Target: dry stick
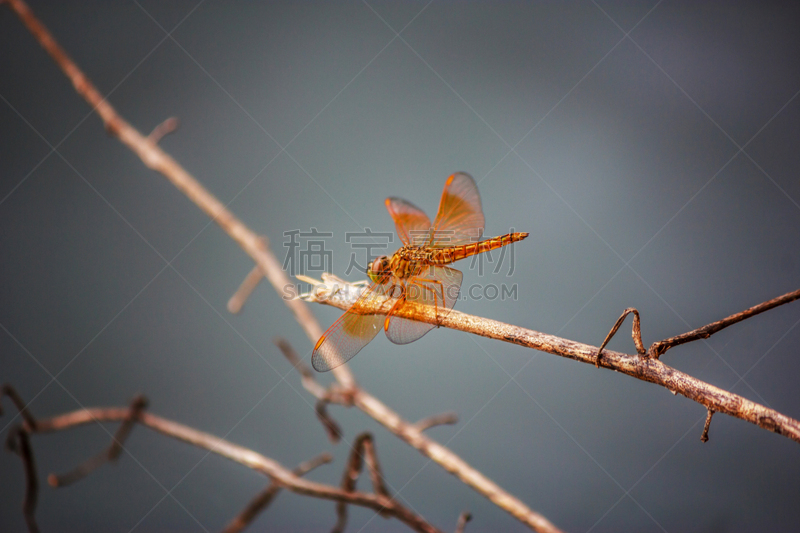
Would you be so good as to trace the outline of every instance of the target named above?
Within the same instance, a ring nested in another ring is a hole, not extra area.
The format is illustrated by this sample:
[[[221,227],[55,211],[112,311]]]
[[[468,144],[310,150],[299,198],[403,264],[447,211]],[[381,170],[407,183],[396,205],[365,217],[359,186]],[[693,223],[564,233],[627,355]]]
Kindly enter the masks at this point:
[[[427,533],[435,533],[440,531],[410,510],[395,501],[383,495],[358,492],[346,492],[336,487],[303,479],[277,462],[254,451],[201,431],[147,412],[142,412],[135,418],[136,422],[157,432],[214,453],[269,476],[272,480],[287,489],[298,494],[362,506],[391,516],[403,522],[414,530]],[[130,413],[130,409],[121,407],[81,409],[47,419],[37,421],[36,429],[30,433],[41,433],[54,432],[92,423],[125,421]]]
[[[626,308],[623,312],[614,325],[608,334],[598,350],[595,362],[595,366],[599,368],[599,365],[602,351],[610,340],[616,333],[628,314],[633,313],[634,315],[632,330],[632,335],[636,349],[639,355],[644,355],[646,352],[643,345],[641,337],[640,318],[638,311],[634,308]]]
[[[800,289],[777,297],[725,318],[689,332],[657,342],[653,343],[648,352],[648,356],[657,359],[669,349],[675,346],[700,339],[705,339],[724,328],[748,318],[786,303],[791,302],[800,298]]]
[[[263,278],[263,274],[260,268],[256,265],[248,274],[242,282],[240,286],[234,294],[229,300],[227,306],[229,312],[233,314],[238,314],[242,309],[247,300]]]
[[[104,463],[115,461],[119,456],[123,448],[124,441],[126,440],[140,412],[146,408],[147,402],[146,398],[140,394],[135,397],[131,403],[128,416],[119,427],[108,449],[96,455],[69,472],[61,475],[51,474],[48,477],[48,483],[55,488],[69,485],[81,479],[89,474]]]
[[[718,388],[666,365],[657,359],[605,350],[600,364],[604,367],[627,374],[635,378],[661,385],[674,393],[678,393],[710,409],[747,421],[800,443],[800,422],[776,411],[735,394]],[[408,318],[515,344],[595,365],[598,348],[566,339],[504,323],[451,310],[445,315],[438,318],[430,306],[409,304],[398,310],[397,316]],[[347,284],[337,279],[338,287],[331,286],[329,277],[328,284],[321,283],[308,295],[306,299],[348,310],[359,293],[356,287],[343,287]],[[357,393],[353,396],[355,404],[368,412],[380,421],[394,420],[389,427],[415,446],[425,447],[425,444],[412,435],[399,419],[392,419],[392,415],[366,397]],[[386,313],[386,306],[378,298],[365,303],[364,313]],[[786,295],[769,301],[771,308],[776,300],[786,303],[793,300]],[[443,466],[448,470],[447,461],[442,461]],[[460,467],[457,463],[451,466],[454,470]],[[439,450],[428,450],[435,455]]]
[[[279,484],[273,481],[244,508],[242,512],[229,522],[223,530],[223,533],[238,533],[243,530],[262,512],[267,508],[283,487]],[[302,476],[317,467],[323,464],[330,463],[333,459],[330,454],[325,453],[301,464],[291,471],[297,476]]]
[[[248,228],[171,157],[122,119],[59,45],[22,0],[6,0],[32,34],[72,82],[76,90],[100,116],[108,130],[140,157],[145,165],[161,173],[222,228],[253,259],[276,290],[282,296],[291,283],[275,256],[261,241],[258,235]],[[336,379],[345,390],[357,390],[355,405],[494,503],[537,531],[544,532],[560,531],[544,517],[531,509],[470,466],[451,451],[423,435],[377,399],[360,389],[356,389],[356,381],[345,364],[333,370]],[[300,300],[283,298],[313,345],[322,334],[322,330],[306,304]]]

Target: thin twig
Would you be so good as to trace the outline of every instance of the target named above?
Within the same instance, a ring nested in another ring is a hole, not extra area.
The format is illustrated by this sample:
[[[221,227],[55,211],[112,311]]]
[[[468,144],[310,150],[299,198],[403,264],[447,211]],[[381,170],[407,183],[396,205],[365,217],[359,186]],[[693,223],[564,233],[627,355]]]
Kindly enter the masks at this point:
[[[715,411],[711,409],[708,409],[707,416],[705,422],[703,431],[701,437],[701,441],[705,443],[709,440],[708,434],[712,417]]]
[[[472,518],[472,514],[467,511],[465,511],[460,514],[455,531],[455,533],[463,533],[466,525]]]
[[[439,413],[441,414],[434,415],[418,421],[413,425],[415,429],[421,432],[438,425],[453,425],[458,423],[458,416],[454,413]]]
[[[243,530],[262,512],[267,508],[283,487],[279,484],[273,481],[244,508],[241,513],[229,522],[223,530],[223,533],[238,533]],[[330,463],[333,459],[331,455],[327,453],[322,454],[301,464],[291,471],[298,477],[302,476],[320,465]]]
[[[672,347],[696,340],[708,338],[713,334],[731,325],[781,305],[797,300],[800,296],[800,289],[787,293],[720,320],[683,334],[653,343],[648,351],[648,356],[657,359]]]
[[[376,454],[374,439],[371,434],[365,432],[357,438],[356,449],[359,445],[362,447],[364,459],[368,469],[374,492],[381,495],[388,497],[390,496],[385,483],[381,467]]]
[[[237,290],[229,300],[227,306],[230,313],[237,314],[241,311],[244,305],[260,282],[264,278],[264,274],[259,266],[254,266],[242,282]],[[267,237],[262,235],[261,237],[262,245],[265,249],[269,249],[269,241]]]
[[[0,390],[0,398],[4,395],[8,396],[14,404],[24,423],[24,426],[27,431],[32,431],[36,425],[36,420],[21,397],[11,384],[4,384]],[[0,402],[0,416],[3,416],[2,402]]]
[[[48,483],[53,487],[61,487],[69,485],[81,479],[89,474],[104,463],[116,461],[123,448],[123,445],[141,411],[145,409],[147,404],[146,398],[142,395],[137,395],[131,403],[128,415],[116,432],[108,449],[98,454],[79,465],[71,471],[61,475],[51,474],[48,477]]]
[[[351,447],[351,451],[347,465],[343,474],[341,485],[343,492],[354,492],[364,463],[367,465],[375,493],[391,499],[385,485],[375,449],[372,434],[365,432],[357,436]],[[337,521],[331,533],[340,533],[344,530],[347,520],[347,502],[340,502],[336,505]]]
[[[598,350],[595,363],[595,366],[599,368],[599,365],[602,351],[611,339],[614,336],[628,314],[633,313],[634,315],[632,330],[632,336],[638,355],[645,355],[646,352],[643,345],[641,337],[640,320],[638,311],[634,308],[626,308],[623,312],[614,325],[608,334]]]
[[[384,513],[401,521],[416,531],[434,533],[440,531],[421,517],[394,500],[383,495],[359,492],[346,492],[336,487],[303,479],[274,460],[251,450],[215,436],[147,412],[141,412],[135,422],[162,434],[204,449],[266,475],[286,489],[298,494],[366,507],[380,513]],[[130,409],[122,407],[81,409],[50,418],[37,421],[37,428],[31,433],[44,433],[55,432],[87,424],[107,422],[118,422],[126,420],[130,414]]]
[[[324,428],[329,439],[333,444],[338,443],[343,435],[341,428],[337,422],[330,416],[327,410],[327,406],[330,401],[324,398],[317,400],[315,407],[315,412],[319,421],[320,421]]]
[[[176,131],[179,126],[179,120],[175,117],[170,117],[154,128],[148,136],[148,140],[154,144],[158,144],[164,136],[165,136]]]
[[[325,398],[328,391],[321,385],[317,382],[315,376],[309,367],[303,361],[287,340],[281,337],[279,337],[272,340],[278,346],[282,353],[293,367],[300,373],[302,386],[315,397],[319,399]]]
[[[6,444],[8,449],[18,455],[22,461],[26,485],[22,507],[23,513],[28,529],[29,533],[37,533],[39,530],[35,518],[35,513],[38,497],[38,481],[33,453],[30,443],[28,430],[22,426],[14,426],[9,432],[8,438]]]
[[[713,410],[750,422],[770,431],[783,435],[800,443],[800,421],[796,420],[767,407],[730,392],[721,389],[675,369],[656,359],[604,350],[600,365],[645,381],[655,383]],[[599,348],[574,341],[485,318],[471,315],[452,310],[442,317],[437,317],[431,306],[419,305],[409,302],[397,311],[397,315],[526,347],[594,365]],[[321,283],[308,295],[307,299],[344,309],[348,309],[360,292],[338,279],[339,286],[335,287],[329,282]],[[354,397],[355,405],[367,411],[380,422],[392,416],[368,398],[357,393]],[[386,313],[386,308],[378,298],[364,303],[364,313]],[[386,425],[410,443],[415,438],[403,436],[403,426],[398,417],[396,424]],[[793,300],[782,297],[784,304]]]
[[[233,314],[238,314],[242,309],[247,300],[263,278],[263,274],[260,268],[257,266],[250,271],[234,294],[229,300],[227,306],[229,312]]]

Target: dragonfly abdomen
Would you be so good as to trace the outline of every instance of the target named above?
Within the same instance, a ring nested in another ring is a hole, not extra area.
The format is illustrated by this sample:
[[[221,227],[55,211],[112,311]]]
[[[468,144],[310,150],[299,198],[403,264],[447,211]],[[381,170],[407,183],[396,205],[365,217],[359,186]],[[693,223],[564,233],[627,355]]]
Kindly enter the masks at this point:
[[[514,232],[482,241],[468,244],[438,249],[432,253],[431,262],[435,264],[447,264],[481,253],[496,249],[521,240],[525,239],[529,234],[525,232]]]

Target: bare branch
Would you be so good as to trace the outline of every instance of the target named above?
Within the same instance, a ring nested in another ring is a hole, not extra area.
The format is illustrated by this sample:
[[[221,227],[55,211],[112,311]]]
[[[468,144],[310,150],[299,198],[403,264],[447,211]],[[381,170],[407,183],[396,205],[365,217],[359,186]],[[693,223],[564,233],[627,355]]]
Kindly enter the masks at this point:
[[[118,429],[112,440],[111,444],[107,450],[96,455],[69,472],[61,475],[50,474],[48,477],[48,483],[53,487],[59,487],[71,484],[81,479],[89,474],[104,463],[114,461],[119,457],[124,443],[141,411],[145,409],[147,404],[146,398],[141,395],[137,395],[131,403],[128,415]]]
[[[239,515],[229,522],[223,530],[223,533],[237,533],[243,530],[262,512],[267,508],[283,487],[279,484],[273,481],[246,506]],[[302,476],[320,465],[330,463],[333,459],[330,454],[325,453],[301,464],[291,471],[297,476]]]
[[[436,425],[453,425],[458,423],[458,416],[454,413],[440,413],[442,414],[433,415],[417,422],[413,425],[416,430],[422,432]]]
[[[800,289],[785,294],[762,303],[740,312],[686,333],[657,342],[651,345],[648,352],[649,357],[658,358],[671,348],[675,346],[696,340],[708,338],[713,334],[731,325],[781,305],[797,300],[800,296]]]
[[[626,308],[623,312],[610,331],[601,345],[597,353],[595,364],[598,369],[602,351],[610,340],[614,336],[628,314],[633,313],[634,315],[632,331],[632,336],[636,348],[639,355],[644,355],[646,352],[643,345],[641,337],[640,320],[638,311],[634,308]]]
[[[135,418],[136,422],[157,432],[211,452],[269,476],[274,482],[289,490],[298,494],[366,507],[395,518],[403,522],[414,530],[427,533],[434,533],[440,531],[420,517],[391,498],[379,494],[373,494],[353,491],[347,492],[335,487],[303,479],[277,462],[256,452],[215,436],[143,411]],[[130,408],[112,407],[81,409],[47,419],[38,421],[36,429],[30,433],[43,433],[54,432],[92,423],[126,421],[130,415]],[[35,474],[31,455],[25,467]],[[25,436],[23,444],[27,444],[27,430],[19,429]],[[35,507],[35,497],[30,507]],[[27,496],[26,502],[31,501]]]
[[[767,407],[730,392],[718,388],[666,365],[657,359],[605,350],[600,365],[636,378],[663,386],[673,392],[678,393],[710,409],[747,421],[800,443],[800,422]],[[598,348],[566,339],[504,323],[451,310],[443,317],[437,318],[430,306],[407,303],[396,314],[400,316],[434,324],[530,348],[594,365],[597,361]],[[338,286],[331,284],[332,277],[328,277],[306,296],[308,300],[347,309],[360,294],[356,287],[343,287],[347,283],[337,279]],[[391,418],[390,414],[373,403],[370,399],[357,393],[354,397],[355,404],[383,423],[384,416]],[[386,313],[388,309],[380,300],[364,302],[364,313]],[[397,426],[386,427],[397,427],[401,438],[410,442],[415,439],[404,437],[400,428],[403,424],[399,422]],[[791,301],[785,294],[781,303]]]

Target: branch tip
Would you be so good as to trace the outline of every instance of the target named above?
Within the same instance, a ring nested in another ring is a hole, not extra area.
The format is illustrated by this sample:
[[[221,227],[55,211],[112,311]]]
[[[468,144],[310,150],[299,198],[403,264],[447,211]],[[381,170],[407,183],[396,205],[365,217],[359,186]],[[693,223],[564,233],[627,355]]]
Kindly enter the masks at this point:
[[[721,330],[736,323],[761,313],[779,306],[796,300],[800,298],[800,289],[799,289],[769,300],[715,322],[706,325],[691,331],[666,339],[653,343],[648,350],[649,357],[657,359],[667,351],[672,348],[679,345],[701,339],[707,338]]]
[[[708,435],[710,425],[712,417],[715,411],[709,408],[707,414],[705,422],[703,431],[700,439],[703,443],[707,442],[709,438]]]
[[[414,428],[421,432],[438,425],[453,425],[458,423],[458,418],[457,414],[448,412],[430,416],[417,422],[413,426]]]
[[[455,533],[463,533],[465,529],[466,524],[472,519],[472,515],[469,511],[465,511],[460,514],[455,531]]]
[[[227,306],[230,313],[237,314],[241,311],[244,305],[264,276],[261,268],[256,265],[247,275],[234,294],[229,300]]]
[[[164,136],[165,136],[176,131],[180,124],[179,120],[175,117],[170,117],[154,128],[146,139],[154,144],[158,144]]]

